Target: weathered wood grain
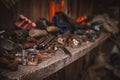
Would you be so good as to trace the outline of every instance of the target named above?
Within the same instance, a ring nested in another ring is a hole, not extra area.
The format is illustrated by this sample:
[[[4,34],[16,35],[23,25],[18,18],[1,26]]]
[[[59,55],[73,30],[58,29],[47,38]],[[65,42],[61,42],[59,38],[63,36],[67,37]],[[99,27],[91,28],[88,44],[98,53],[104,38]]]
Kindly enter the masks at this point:
[[[46,77],[47,77],[52,74],[56,72],[69,64],[79,59],[88,53],[93,49],[96,47],[108,38],[110,37],[110,34],[108,33],[102,33],[100,37],[94,42],[86,43],[77,48],[73,48],[67,47],[67,49],[71,52],[72,56],[71,56],[64,54],[65,53],[61,50],[56,52],[56,54],[50,58],[42,62],[37,66],[19,66],[19,70],[15,72],[11,72],[7,70],[0,70],[1,74],[5,75],[3,76],[7,76],[11,79],[24,80],[41,80]]]

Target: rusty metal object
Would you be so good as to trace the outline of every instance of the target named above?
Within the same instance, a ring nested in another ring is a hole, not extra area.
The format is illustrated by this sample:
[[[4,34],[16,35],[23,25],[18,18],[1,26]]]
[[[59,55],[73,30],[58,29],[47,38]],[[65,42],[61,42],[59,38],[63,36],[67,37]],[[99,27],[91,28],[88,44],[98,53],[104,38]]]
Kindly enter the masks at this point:
[[[49,51],[45,51],[48,53],[46,55],[45,52],[37,54],[37,58],[39,59],[40,62],[42,59],[46,59],[51,57],[53,55],[49,54],[48,55]]]
[[[24,36],[22,35],[24,34],[22,30],[16,30],[18,31],[14,31],[18,37]]]
[[[35,29],[33,29],[29,31],[29,36],[34,37],[39,37],[47,35],[49,33],[45,30]]]
[[[38,61],[36,60],[34,61],[28,61],[27,64],[29,66],[34,66],[38,65]],[[36,57],[36,59],[37,59],[37,58]]]
[[[17,61],[8,59],[6,58],[0,57],[0,68],[9,69],[7,70],[16,71],[18,70],[18,65]]]
[[[67,31],[67,32],[63,34],[58,36],[57,42],[63,45],[65,45],[68,40],[69,39],[71,35],[70,31]]]
[[[35,44],[36,43],[26,43],[24,44],[19,44],[19,46],[23,49],[33,48]]]
[[[46,45],[45,49],[50,53],[57,51],[58,47],[57,48],[58,43],[56,41],[57,37],[56,36],[53,40]]]
[[[49,32],[58,32],[59,30],[59,28],[55,26],[49,26],[45,29]]]
[[[48,43],[49,44],[52,40],[54,40],[56,36],[52,35],[51,35],[46,39],[48,40],[46,40],[40,44],[37,45],[36,49],[40,49],[38,50],[43,49],[44,49]]]
[[[2,53],[1,52],[0,57],[5,57],[6,59],[10,59],[14,60],[15,58],[15,54],[9,53]]]
[[[17,64],[22,64],[22,58],[21,57],[17,57],[16,56],[15,61],[19,63]]]
[[[43,57],[44,56],[40,53],[38,54],[37,55],[38,60],[41,60]]]
[[[38,63],[38,59],[36,54],[29,54],[27,57],[27,65],[34,66],[36,66]]]
[[[2,38],[0,38],[0,49],[2,50],[13,51],[17,51],[19,48],[19,46],[12,41],[8,39]]]
[[[41,44],[43,42],[47,39],[47,36],[45,36],[41,37],[38,41],[37,44]]]
[[[19,63],[25,66],[30,65],[28,66],[33,66],[37,65],[39,61],[43,58],[42,55],[39,55],[39,51],[38,53],[35,49],[28,49],[24,50],[23,48],[22,53],[17,53],[16,55],[16,59],[15,60]]]
[[[57,42],[63,45],[64,45],[65,40],[63,40],[65,39],[59,36],[57,40]]]
[[[45,50],[47,50],[47,52],[51,54],[56,52],[60,47],[58,43],[57,42],[53,40],[51,43],[47,44],[47,47],[46,45]]]
[[[34,38],[29,36],[28,38],[27,36],[27,40],[28,42],[37,43],[38,41],[38,40]]]
[[[22,43],[26,41],[26,39],[28,36],[28,31],[26,30],[15,30],[11,36],[13,41],[18,43]]]

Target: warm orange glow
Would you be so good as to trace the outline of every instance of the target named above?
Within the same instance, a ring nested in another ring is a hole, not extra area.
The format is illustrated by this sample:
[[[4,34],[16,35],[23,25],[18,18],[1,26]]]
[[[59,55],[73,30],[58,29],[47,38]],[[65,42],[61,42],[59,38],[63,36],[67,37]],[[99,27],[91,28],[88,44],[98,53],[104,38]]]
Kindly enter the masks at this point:
[[[87,16],[83,16],[76,19],[77,24],[78,23],[80,23],[87,19]]]
[[[50,22],[52,22],[52,18],[55,14],[55,2],[52,0],[51,2],[50,0],[49,7],[49,18]]]
[[[52,22],[52,19],[56,12],[64,12],[64,7],[65,9],[64,4],[64,0],[58,0],[61,2],[57,3],[53,0],[51,0],[49,4],[49,21]]]
[[[65,5],[64,0],[61,0],[61,9],[60,7],[62,13],[63,11],[64,13],[65,7]]]
[[[55,6],[55,12],[60,12],[61,10],[61,5],[58,3],[56,3]]]

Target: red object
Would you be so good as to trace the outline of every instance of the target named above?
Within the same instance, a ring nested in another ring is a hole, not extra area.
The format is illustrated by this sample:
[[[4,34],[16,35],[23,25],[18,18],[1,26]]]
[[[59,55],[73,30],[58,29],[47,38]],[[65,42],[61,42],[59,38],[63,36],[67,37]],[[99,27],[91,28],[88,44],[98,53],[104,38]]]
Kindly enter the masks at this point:
[[[26,17],[22,15],[19,15],[20,20],[19,21],[15,23],[16,27],[17,27],[21,29],[27,30],[31,30],[32,28],[36,27],[36,24]]]
[[[14,24],[18,27],[21,27],[26,21],[24,19],[23,21],[19,21]]]
[[[77,24],[78,23],[80,23],[86,20],[87,18],[87,16],[83,16],[76,19]]]
[[[55,14],[55,2],[54,1],[50,1],[49,6],[49,21],[52,22],[52,19]]]
[[[36,24],[33,22],[31,23],[33,27],[36,27]]]
[[[49,4],[49,21],[52,22],[52,19],[56,12],[64,12],[65,7],[64,4],[64,0],[59,0],[58,4],[57,2],[56,4],[55,0],[51,0]]]
[[[24,20],[26,18],[24,16],[20,14],[19,17],[20,19]]]

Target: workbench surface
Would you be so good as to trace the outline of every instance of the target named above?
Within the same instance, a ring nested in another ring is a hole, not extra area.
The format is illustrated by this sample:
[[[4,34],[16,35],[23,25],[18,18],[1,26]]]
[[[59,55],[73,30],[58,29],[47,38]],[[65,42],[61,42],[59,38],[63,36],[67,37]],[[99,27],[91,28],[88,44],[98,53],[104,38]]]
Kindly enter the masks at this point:
[[[61,50],[60,50],[55,53],[55,55],[50,58],[46,60],[41,62],[41,63],[36,66],[25,66],[19,65],[19,67],[18,71],[12,72],[8,70],[6,70],[0,69],[1,74],[10,78],[10,79],[25,80],[41,80],[46,77],[47,77],[52,74],[66,66],[71,63],[82,57],[88,53],[93,49],[96,47],[108,38],[110,37],[110,33],[101,33],[100,37],[94,42],[86,43],[77,48],[73,48],[67,47],[67,49],[71,52],[71,56],[63,53],[65,52]]]

